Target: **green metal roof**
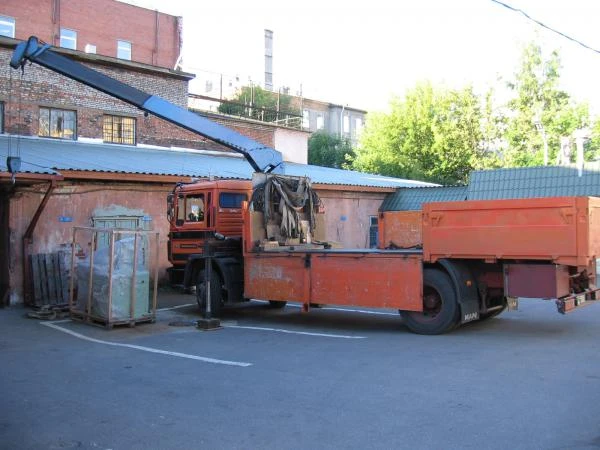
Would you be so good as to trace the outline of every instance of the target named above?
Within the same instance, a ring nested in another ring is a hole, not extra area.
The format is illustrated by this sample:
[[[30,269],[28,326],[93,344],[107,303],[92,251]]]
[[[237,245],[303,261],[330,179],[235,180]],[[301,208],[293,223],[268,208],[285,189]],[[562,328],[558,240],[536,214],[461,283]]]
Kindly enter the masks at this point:
[[[571,196],[600,196],[600,165],[595,163],[587,163],[580,178],[578,169],[574,166],[552,166],[513,168],[475,171],[471,174],[469,186],[456,186],[401,188],[386,197],[380,207],[380,211],[421,210],[423,203],[443,201],[480,200],[531,198]]]
[[[507,199],[570,196],[600,196],[600,170],[587,163],[581,177],[578,176],[578,168],[571,166],[549,166],[516,168],[478,171],[472,172],[467,194],[467,200]]]
[[[467,186],[441,186],[439,187],[430,187],[400,188],[395,192],[388,195],[384,200],[380,208],[380,212],[389,211],[421,210],[423,203],[446,201],[461,201],[466,199],[467,191]]]

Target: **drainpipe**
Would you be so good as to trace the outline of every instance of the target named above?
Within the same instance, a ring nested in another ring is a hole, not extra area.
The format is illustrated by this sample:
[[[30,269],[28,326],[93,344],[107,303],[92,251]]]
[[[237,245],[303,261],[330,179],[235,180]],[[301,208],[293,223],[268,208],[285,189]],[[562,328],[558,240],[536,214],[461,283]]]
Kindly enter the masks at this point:
[[[30,223],[23,237],[23,283],[24,303],[27,305],[33,304],[31,289],[31,265],[30,256],[31,246],[33,241],[32,237],[40,217],[52,193],[56,186],[55,180],[51,180],[47,190]]]

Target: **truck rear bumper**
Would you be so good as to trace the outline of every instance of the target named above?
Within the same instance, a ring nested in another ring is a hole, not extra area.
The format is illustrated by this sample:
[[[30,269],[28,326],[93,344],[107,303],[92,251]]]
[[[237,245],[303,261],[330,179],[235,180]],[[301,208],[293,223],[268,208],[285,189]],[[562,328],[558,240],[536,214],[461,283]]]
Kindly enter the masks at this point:
[[[575,294],[562,298],[556,300],[557,309],[559,313],[564,314],[571,312],[575,309],[590,305],[597,302],[600,289],[589,290],[583,293]]]

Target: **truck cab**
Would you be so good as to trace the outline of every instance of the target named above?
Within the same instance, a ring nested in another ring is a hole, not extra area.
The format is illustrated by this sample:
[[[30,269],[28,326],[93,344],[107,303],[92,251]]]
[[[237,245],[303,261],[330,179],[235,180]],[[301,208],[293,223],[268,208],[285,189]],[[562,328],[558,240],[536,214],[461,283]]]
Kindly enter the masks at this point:
[[[179,183],[167,197],[167,215],[169,223],[168,257],[172,266],[168,271],[171,284],[182,285],[187,288],[195,285],[203,264],[201,256],[207,239],[213,239],[216,233],[228,238],[241,239],[242,233],[242,202],[249,200],[251,195],[251,182],[243,180],[218,180],[216,181],[201,181],[187,184]]]

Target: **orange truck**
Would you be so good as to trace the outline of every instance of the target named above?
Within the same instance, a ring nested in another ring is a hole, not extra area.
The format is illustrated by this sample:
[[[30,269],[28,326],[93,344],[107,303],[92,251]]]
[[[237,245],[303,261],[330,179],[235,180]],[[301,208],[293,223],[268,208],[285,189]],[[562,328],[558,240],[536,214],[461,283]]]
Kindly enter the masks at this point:
[[[508,200],[456,201],[424,204],[422,211],[392,211],[380,213],[380,243],[377,249],[355,249],[333,248],[322,233],[327,206],[312,204],[313,226],[299,232],[296,237],[284,239],[270,235],[281,225],[277,218],[266,219],[262,207],[257,208],[248,182],[203,182],[178,186],[169,203],[171,221],[170,254],[174,263],[184,262],[187,282],[197,283],[198,302],[203,309],[206,304],[203,246],[194,233],[221,233],[227,224],[235,223],[226,241],[232,243],[226,251],[218,251],[212,259],[211,290],[211,310],[217,315],[222,306],[255,298],[269,301],[273,307],[283,307],[287,301],[300,302],[306,312],[315,304],[397,309],[410,331],[423,334],[439,334],[447,332],[462,324],[495,316],[522,297],[555,299],[559,312],[565,313],[596,299],[596,256],[600,254],[600,199],[592,197],[563,197]],[[199,195],[211,199],[205,205],[205,224],[185,221],[187,197]],[[221,195],[217,183],[223,183],[224,192],[235,192],[238,203],[216,202]],[[307,222],[312,210],[307,205],[295,209],[301,222]],[[254,177],[255,190],[271,177],[286,178],[276,175],[260,174]],[[280,197],[269,199],[275,205],[280,204]]]
[[[204,181],[193,184],[177,184],[168,198],[168,214],[170,222],[169,257],[172,264],[171,279],[195,287],[199,306],[217,315],[221,306],[255,298],[268,300],[273,307],[283,307],[287,301],[299,301],[307,312],[313,304],[329,304],[398,309],[410,331],[425,334],[441,334],[467,322],[489,318],[514,305],[519,297],[551,298],[556,300],[559,312],[566,313],[597,298],[597,257],[600,253],[600,200],[592,197],[563,197],[504,200],[455,201],[423,204],[422,211],[382,211],[380,215],[380,244],[378,249],[342,249],[334,247],[323,234],[325,213],[307,179],[284,176],[285,168],[280,152],[160,98],[118,81],[55,52],[51,47],[33,36],[15,47],[10,63],[12,68],[23,70],[28,62],[33,62],[120,99],[145,111],[242,154],[255,172],[254,181]]]

